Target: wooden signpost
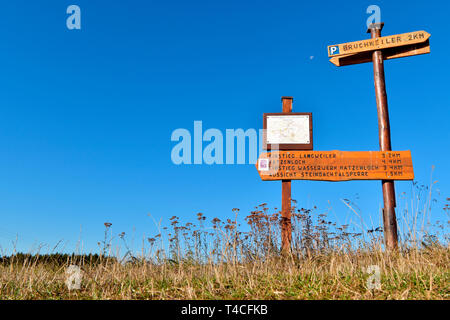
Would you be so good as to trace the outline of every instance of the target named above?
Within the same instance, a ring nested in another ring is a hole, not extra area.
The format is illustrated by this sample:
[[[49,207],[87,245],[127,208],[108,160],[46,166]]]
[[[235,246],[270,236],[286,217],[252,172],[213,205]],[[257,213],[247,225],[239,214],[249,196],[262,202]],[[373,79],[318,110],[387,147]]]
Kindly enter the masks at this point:
[[[283,114],[264,114],[264,149],[272,151],[261,154],[256,165],[259,175],[263,181],[282,180],[282,252],[289,252],[291,247],[291,180],[347,181],[352,180],[381,180],[383,193],[383,227],[386,247],[391,250],[398,248],[397,223],[395,213],[395,197],[394,180],[414,180],[414,175],[410,151],[392,151],[391,147],[390,128],[384,72],[384,60],[392,59],[430,53],[429,32],[419,31],[391,36],[381,37],[382,23],[369,25],[368,33],[371,33],[371,39],[328,46],[328,53],[331,62],[337,66],[343,66],[369,62],[373,62],[375,88],[378,116],[380,151],[347,152],[343,151],[313,151],[312,138],[312,113],[292,113],[292,97],[283,97]]]
[[[370,25],[366,32],[371,34],[371,39],[331,46],[328,47],[328,52],[331,62],[337,66],[342,66],[363,63],[373,61],[374,81],[378,115],[379,141],[381,151],[391,151],[390,123],[389,118],[385,81],[384,66],[384,60],[411,56],[416,55],[425,54],[430,52],[430,46],[429,42],[430,34],[424,31],[420,31],[384,37],[381,37],[381,31],[385,23],[376,23]],[[398,248],[397,221],[395,211],[396,204],[395,198],[394,179],[382,178],[383,201],[384,205],[383,212],[383,227],[386,247],[391,250]]]
[[[266,150],[313,150],[312,129],[312,113],[292,113],[292,107],[293,97],[282,97],[282,113],[268,113],[264,114],[263,132],[264,148]],[[291,180],[288,176],[283,179],[277,179],[282,181],[282,199],[281,222],[282,251],[286,253],[290,251],[292,235],[291,216]]]
[[[282,252],[288,252],[290,251],[292,236],[291,213],[291,179],[282,180],[282,215],[281,219],[282,247]],[[292,107],[293,97],[282,97],[282,109],[283,113],[288,114],[292,113]],[[267,148],[267,131],[272,131],[272,128],[267,128],[267,117],[265,117],[264,125],[265,129],[265,140],[264,144]],[[283,145],[285,141],[284,142],[281,136],[277,145]],[[311,148],[312,150],[312,143]]]

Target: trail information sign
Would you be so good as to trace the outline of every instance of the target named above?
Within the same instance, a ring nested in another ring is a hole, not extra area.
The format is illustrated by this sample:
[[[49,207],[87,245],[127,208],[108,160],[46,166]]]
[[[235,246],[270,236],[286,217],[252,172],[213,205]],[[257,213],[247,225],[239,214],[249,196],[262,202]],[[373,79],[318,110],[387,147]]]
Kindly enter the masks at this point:
[[[414,180],[412,160],[410,151],[365,151],[361,152],[331,151],[280,151],[261,154],[256,165],[259,173],[262,180],[266,181],[281,180],[308,180],[331,181],[368,180]]]
[[[263,133],[264,149],[267,150],[313,150],[312,135],[312,113],[291,113],[267,113],[263,114]]]
[[[328,46],[328,56],[331,57],[330,62],[337,66],[343,66],[371,62],[373,61],[373,52],[379,50],[383,50],[382,60],[387,60],[418,55],[430,53],[430,46],[429,39],[431,35],[425,31],[418,31],[407,33],[382,37],[377,37],[369,39],[341,44]]]
[[[398,248],[398,239],[394,180],[414,180],[414,174],[410,151],[392,151],[391,145],[389,116],[384,71],[384,60],[430,53],[429,32],[420,31],[381,37],[381,31],[385,23],[375,23],[368,26],[367,32],[371,34],[371,38],[363,40],[328,46],[328,55],[335,66],[342,66],[372,62],[374,69],[374,79],[378,116],[380,151],[364,151],[360,152],[340,151],[313,151],[312,138],[312,115],[292,113],[292,97],[282,97],[283,107],[283,114],[264,114],[264,149],[273,151],[261,154],[256,164],[256,168],[262,180],[267,181],[281,180],[282,188],[282,205],[281,230],[283,252],[289,252],[291,247],[291,180],[347,181],[352,180],[381,180],[383,195],[383,227],[386,247],[390,249]]]
[[[430,44],[428,39],[426,42],[413,45],[392,48],[383,50],[383,59],[388,60],[419,55],[426,54],[430,53]],[[344,66],[371,62],[373,61],[372,52],[365,52],[357,54],[350,54],[335,56],[330,59],[330,62],[339,67]]]
[[[425,42],[430,38],[430,34],[424,31],[417,31],[413,32],[389,36],[367,39],[354,42],[350,42],[342,44],[328,46],[328,53],[329,57],[331,57],[349,54],[354,54],[363,52],[379,50],[391,48],[396,47],[412,45]]]

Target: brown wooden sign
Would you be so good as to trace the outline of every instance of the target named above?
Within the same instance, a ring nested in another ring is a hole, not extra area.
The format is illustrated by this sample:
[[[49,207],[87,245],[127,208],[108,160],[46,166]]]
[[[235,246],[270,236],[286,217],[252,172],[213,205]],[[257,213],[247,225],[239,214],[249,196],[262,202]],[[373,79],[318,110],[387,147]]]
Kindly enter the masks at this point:
[[[353,54],[364,52],[368,52],[385,49],[404,46],[412,45],[425,42],[430,38],[430,34],[424,31],[418,31],[414,32],[368,39],[358,41],[335,45],[328,46],[328,53],[329,57],[342,56],[342,55]]]
[[[410,151],[364,151],[360,152],[342,151],[280,151],[276,152],[262,153],[257,162],[256,166],[262,180],[266,181],[281,180],[308,180],[331,181],[368,180],[413,180],[414,176],[411,155]]]
[[[430,53],[430,46],[429,39],[423,43],[412,45],[387,49],[383,50],[383,59],[388,60],[418,55],[426,54]],[[329,60],[338,67],[363,63],[372,62],[372,52],[362,52],[364,53],[353,54],[349,54],[338,56],[333,57]]]

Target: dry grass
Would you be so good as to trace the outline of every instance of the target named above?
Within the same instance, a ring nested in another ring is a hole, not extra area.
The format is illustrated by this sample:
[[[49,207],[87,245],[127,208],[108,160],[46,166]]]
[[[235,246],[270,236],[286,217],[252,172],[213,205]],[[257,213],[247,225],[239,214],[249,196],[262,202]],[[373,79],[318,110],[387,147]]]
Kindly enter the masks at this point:
[[[0,267],[1,299],[448,299],[450,278],[449,268],[450,256],[448,248],[436,247],[430,249],[400,254],[387,254],[380,250],[317,254],[302,259],[275,257],[265,260],[256,260],[251,263],[192,264],[186,263],[167,263],[160,265],[148,263],[137,263],[121,264],[117,262],[103,263],[96,265],[84,264],[82,268],[84,272],[81,289],[69,291],[65,284],[65,267],[53,268],[46,264],[13,264]],[[370,264],[380,266],[381,276],[381,290],[368,290],[367,285],[368,277],[367,268]]]
[[[111,224],[105,222],[105,233],[99,262],[82,256],[62,262],[37,256],[19,259],[17,255],[0,261],[0,299],[7,299],[449,299],[450,289],[450,253],[445,226],[439,224],[437,230],[444,230],[444,236],[430,235],[429,229],[413,233],[409,232],[403,233],[400,250],[393,253],[385,252],[382,243],[382,230],[378,227],[364,230],[362,220],[360,232],[351,232],[348,225],[339,226],[329,221],[326,213],[318,214],[311,210],[293,208],[293,233],[292,254],[287,256],[280,253],[280,212],[269,213],[264,203],[244,219],[247,224],[246,231],[242,231],[238,219],[239,210],[235,208],[233,218],[223,222],[216,218],[211,220],[211,227],[205,227],[207,220],[203,214],[198,214],[196,223],[181,225],[177,217],[171,217],[171,226],[152,238],[148,238],[140,256],[133,255],[127,245],[125,234],[119,233],[117,240],[123,241],[127,252],[119,258],[111,258],[112,238],[110,230]],[[67,268],[71,265],[79,265],[84,272],[80,290],[70,290],[65,284]],[[368,266],[378,266],[380,273],[380,289],[368,289]],[[448,203],[443,210],[448,217]]]

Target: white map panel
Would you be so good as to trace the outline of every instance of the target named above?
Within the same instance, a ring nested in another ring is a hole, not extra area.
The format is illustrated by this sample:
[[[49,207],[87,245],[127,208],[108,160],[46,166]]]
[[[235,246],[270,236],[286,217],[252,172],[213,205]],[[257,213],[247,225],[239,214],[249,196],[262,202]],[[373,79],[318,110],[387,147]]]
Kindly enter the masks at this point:
[[[310,124],[309,115],[276,116],[267,116],[267,140],[266,138],[268,144],[310,144]]]

